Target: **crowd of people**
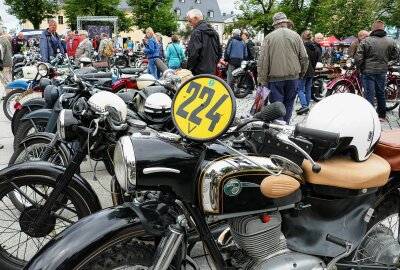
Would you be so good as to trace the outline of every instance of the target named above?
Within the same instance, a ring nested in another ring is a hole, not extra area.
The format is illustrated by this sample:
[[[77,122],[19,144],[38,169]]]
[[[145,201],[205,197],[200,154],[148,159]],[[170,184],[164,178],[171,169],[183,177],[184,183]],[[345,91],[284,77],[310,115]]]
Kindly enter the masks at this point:
[[[270,92],[269,97],[270,102],[280,101],[286,106],[286,114],[282,119],[289,124],[292,113],[296,96],[299,97],[301,108],[295,112],[300,115],[305,113],[310,109],[311,89],[317,63],[321,62],[326,50],[320,46],[324,36],[318,32],[313,38],[311,31],[307,30],[300,35],[292,30],[293,22],[282,12],[276,13],[273,17],[273,31],[267,35],[258,53],[247,32],[233,29],[232,36],[223,50],[218,33],[210,26],[206,22],[201,11],[197,9],[191,9],[187,14],[187,20],[193,29],[187,46],[182,46],[178,36],[174,34],[165,50],[161,34],[154,32],[152,28],[147,28],[142,43],[132,41],[129,36],[124,44],[115,43],[104,33],[90,40],[88,36],[88,32],[84,30],[68,32],[66,37],[57,34],[57,22],[49,19],[49,27],[40,35],[40,40],[24,39],[23,33],[19,33],[16,38],[1,33],[0,40],[1,79],[3,84],[7,84],[11,79],[12,55],[20,52],[26,46],[40,46],[42,61],[47,62],[58,53],[66,53],[77,62],[83,57],[93,57],[93,52],[97,52],[97,59],[101,61],[108,61],[117,47],[133,50],[143,50],[148,60],[148,72],[156,78],[160,76],[155,64],[156,59],[165,60],[171,69],[188,68],[194,75],[205,74],[214,74],[218,62],[222,58],[228,63],[227,82],[233,89],[233,81],[232,72],[240,66],[242,60],[257,60],[257,79],[259,86],[268,88]],[[361,71],[361,77],[366,99],[374,106],[375,95],[377,99],[379,117],[383,122],[386,116],[385,103],[385,82],[389,61],[399,61],[399,49],[395,42],[386,35],[383,21],[375,21],[370,32],[363,30],[358,33],[358,37],[351,45],[347,52],[350,56],[354,57],[357,68]]]

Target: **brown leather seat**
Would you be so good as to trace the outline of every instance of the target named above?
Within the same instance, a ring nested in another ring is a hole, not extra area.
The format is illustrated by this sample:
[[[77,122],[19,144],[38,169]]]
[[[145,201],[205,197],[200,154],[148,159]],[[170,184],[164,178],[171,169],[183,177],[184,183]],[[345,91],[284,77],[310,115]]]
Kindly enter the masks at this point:
[[[387,183],[390,172],[390,165],[386,160],[373,153],[370,158],[363,162],[356,162],[346,156],[337,156],[329,160],[318,162],[321,166],[321,170],[320,173],[313,173],[311,163],[307,160],[304,161],[302,165],[304,180],[313,184],[343,188],[348,189],[360,189],[377,187],[385,185]]]
[[[395,130],[385,131],[382,132],[380,140],[375,150],[375,153],[388,161],[391,167],[392,171],[400,171],[400,128],[399,130]]]

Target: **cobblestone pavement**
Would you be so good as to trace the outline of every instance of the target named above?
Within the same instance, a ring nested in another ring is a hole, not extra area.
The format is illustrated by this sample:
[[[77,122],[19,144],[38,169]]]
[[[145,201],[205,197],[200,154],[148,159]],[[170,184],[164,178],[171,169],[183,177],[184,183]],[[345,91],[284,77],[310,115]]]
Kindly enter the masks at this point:
[[[94,181],[94,174],[89,162],[86,162],[81,165],[81,174],[93,187],[99,197],[103,207],[108,207],[112,205],[109,189],[111,177],[109,175],[101,162],[97,168],[96,174],[98,181]],[[0,169],[6,167],[13,152],[12,148],[13,142],[13,137],[10,126],[10,122],[4,115],[2,111],[0,113],[0,144],[4,144],[4,149],[0,149]],[[242,99],[237,100],[237,112],[238,116],[248,113],[254,100],[254,94]],[[398,117],[398,109],[396,109],[392,112],[389,112],[388,117],[389,121],[382,124],[383,129],[399,129],[400,125]],[[203,249],[201,244],[197,244],[191,255],[197,259],[195,259],[199,264],[201,269],[210,269],[203,255]],[[292,123],[303,123],[307,116],[298,116],[294,114],[292,119]],[[296,102],[295,109],[301,106]],[[0,102],[0,107],[2,110],[2,102]],[[0,93],[2,93],[1,88]]]

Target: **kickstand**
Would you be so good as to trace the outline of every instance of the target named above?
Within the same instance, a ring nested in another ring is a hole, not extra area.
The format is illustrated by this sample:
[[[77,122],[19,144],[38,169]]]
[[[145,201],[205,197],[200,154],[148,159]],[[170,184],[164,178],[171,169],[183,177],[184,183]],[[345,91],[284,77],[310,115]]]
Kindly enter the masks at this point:
[[[93,173],[94,173],[93,177],[93,181],[98,181],[98,179],[96,175],[96,173],[98,161],[96,161],[93,169]]]

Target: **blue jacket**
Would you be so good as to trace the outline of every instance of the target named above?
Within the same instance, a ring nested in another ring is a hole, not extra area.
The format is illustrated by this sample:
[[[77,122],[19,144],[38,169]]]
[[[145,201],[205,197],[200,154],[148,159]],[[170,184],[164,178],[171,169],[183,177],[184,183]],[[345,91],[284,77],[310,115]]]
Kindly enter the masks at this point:
[[[166,54],[166,58],[168,62],[168,67],[171,68],[180,68],[181,64],[181,60],[183,60],[186,58],[181,45],[177,43],[171,43],[167,48]]]
[[[56,32],[52,41],[52,36],[48,29],[44,31],[43,31],[40,38],[40,51],[41,57],[43,62],[49,62],[50,58],[50,57],[54,57],[57,55],[57,51],[58,49],[60,53],[65,54],[65,51],[61,43],[61,41],[60,37]]]
[[[240,65],[241,61],[246,58],[247,58],[247,47],[245,43],[242,39],[242,38],[238,36],[233,36],[228,42],[228,44],[225,52],[224,59],[228,60],[229,64],[234,65]]]
[[[146,53],[146,57],[147,59],[158,58],[159,56],[159,49],[157,41],[153,38],[153,37],[149,39],[145,49],[144,48],[144,53]]]

